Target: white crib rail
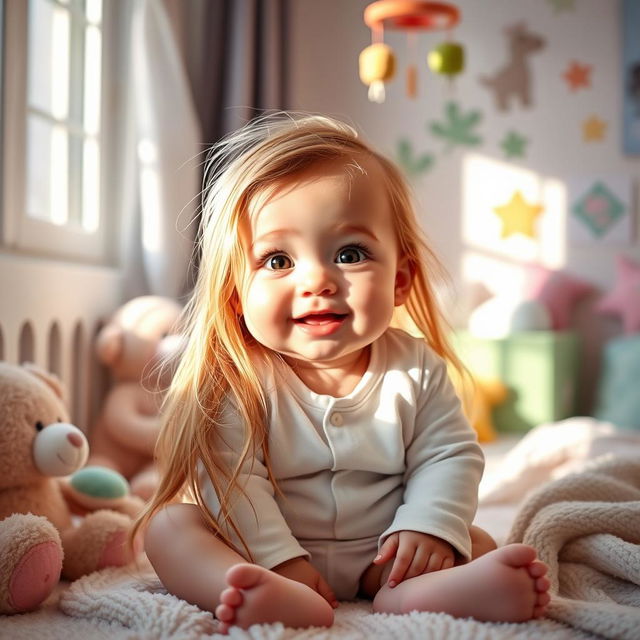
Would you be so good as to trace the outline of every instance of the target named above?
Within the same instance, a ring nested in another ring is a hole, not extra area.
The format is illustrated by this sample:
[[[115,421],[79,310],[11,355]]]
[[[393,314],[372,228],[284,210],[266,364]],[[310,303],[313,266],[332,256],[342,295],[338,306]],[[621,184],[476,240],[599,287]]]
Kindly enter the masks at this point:
[[[0,253],[0,359],[12,363],[30,361],[58,375],[64,381],[67,391],[67,401],[74,423],[85,431],[89,429],[101,401],[106,383],[105,372],[94,357],[93,340],[102,323],[121,303],[122,282],[119,272],[114,269],[74,264]]]

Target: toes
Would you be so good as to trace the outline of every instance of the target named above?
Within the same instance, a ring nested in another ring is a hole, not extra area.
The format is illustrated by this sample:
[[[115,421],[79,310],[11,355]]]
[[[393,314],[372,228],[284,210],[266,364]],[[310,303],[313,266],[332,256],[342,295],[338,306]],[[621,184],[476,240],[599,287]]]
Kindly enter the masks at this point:
[[[532,564],[536,557],[536,551],[530,546],[518,543],[514,543],[501,547],[492,553],[496,553],[500,554],[501,560],[506,564],[515,567],[521,567]]]
[[[220,603],[232,607],[237,607],[241,605],[243,601],[243,597],[241,592],[234,587],[230,587],[224,590],[223,590],[220,596]]]
[[[544,616],[545,614],[546,607],[539,606],[535,607],[534,607],[532,615],[533,618],[540,618]]]
[[[239,563],[228,569],[225,576],[227,584],[238,589],[249,589],[255,586],[260,582],[264,575],[265,569],[255,564],[243,563]]]
[[[221,622],[219,622],[217,632],[224,635],[227,635],[229,630],[231,627],[231,625]]]
[[[535,590],[539,593],[547,592],[550,586],[550,582],[548,578],[543,576],[543,577],[536,579],[535,584]]]
[[[216,607],[215,611],[215,615],[217,619],[223,623],[232,623],[235,619],[235,609],[232,607],[225,604],[221,604]]]
[[[547,592],[543,592],[545,593],[541,593],[537,594],[536,603],[536,607],[546,607],[549,603],[551,599],[551,595]]]
[[[539,578],[543,576],[547,573],[548,569],[547,565],[540,561],[534,561],[529,565],[528,570],[529,573],[532,578]]]

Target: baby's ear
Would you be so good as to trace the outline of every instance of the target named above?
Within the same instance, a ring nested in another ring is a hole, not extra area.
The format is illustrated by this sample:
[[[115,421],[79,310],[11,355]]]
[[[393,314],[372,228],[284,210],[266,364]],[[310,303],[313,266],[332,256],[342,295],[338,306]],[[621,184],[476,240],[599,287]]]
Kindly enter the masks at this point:
[[[395,280],[394,303],[395,307],[401,305],[406,301],[412,286],[414,274],[414,270],[413,265],[407,256],[401,256],[398,261],[396,276]]]
[[[230,303],[234,312],[239,316],[243,314],[241,301],[238,293],[236,289],[232,295],[231,300],[230,298]]]

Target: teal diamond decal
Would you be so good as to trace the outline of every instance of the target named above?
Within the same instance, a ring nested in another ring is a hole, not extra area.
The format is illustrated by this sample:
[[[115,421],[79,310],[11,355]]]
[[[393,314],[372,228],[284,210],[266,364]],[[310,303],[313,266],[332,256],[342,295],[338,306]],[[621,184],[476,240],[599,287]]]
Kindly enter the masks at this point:
[[[625,207],[607,187],[600,182],[596,182],[572,207],[572,212],[591,232],[595,237],[602,237],[614,226],[617,221],[625,215]]]

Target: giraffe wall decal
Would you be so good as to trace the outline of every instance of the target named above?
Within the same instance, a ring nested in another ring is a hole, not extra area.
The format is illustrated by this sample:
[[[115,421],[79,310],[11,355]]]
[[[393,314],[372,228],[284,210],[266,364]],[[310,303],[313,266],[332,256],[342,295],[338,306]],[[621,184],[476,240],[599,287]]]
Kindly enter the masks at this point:
[[[543,49],[546,43],[544,38],[528,30],[522,22],[504,29],[508,39],[509,51],[509,60],[492,75],[480,77],[480,82],[493,92],[497,110],[508,111],[513,100],[517,99],[523,107],[527,108],[532,105],[531,88],[531,73],[529,63],[529,56]]]

